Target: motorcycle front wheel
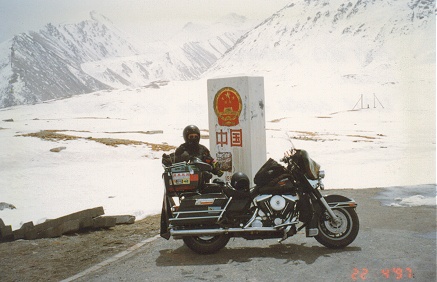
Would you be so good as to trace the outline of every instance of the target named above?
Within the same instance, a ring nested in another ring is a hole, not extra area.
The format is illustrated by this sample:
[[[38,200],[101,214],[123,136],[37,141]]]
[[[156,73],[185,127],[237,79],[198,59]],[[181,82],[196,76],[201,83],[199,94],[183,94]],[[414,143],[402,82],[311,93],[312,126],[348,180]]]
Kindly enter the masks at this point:
[[[333,211],[339,220],[339,223],[334,222],[329,216],[322,216],[319,221],[319,234],[315,238],[318,242],[325,246],[329,248],[338,249],[346,247],[354,241],[358,234],[359,228],[359,220],[355,209],[351,208],[334,208]]]
[[[183,237],[183,241],[187,246],[189,248],[195,252],[201,254],[208,254],[215,253],[224,248],[229,241],[230,240],[230,236],[226,234],[220,234],[222,235],[210,236],[193,236]]]

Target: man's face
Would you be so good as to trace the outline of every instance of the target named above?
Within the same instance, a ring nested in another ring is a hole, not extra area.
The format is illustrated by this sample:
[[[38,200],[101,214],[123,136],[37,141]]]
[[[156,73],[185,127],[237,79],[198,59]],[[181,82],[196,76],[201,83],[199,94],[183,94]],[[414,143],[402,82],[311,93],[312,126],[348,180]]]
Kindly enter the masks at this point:
[[[190,144],[195,144],[199,143],[200,137],[199,135],[195,133],[192,133],[187,136],[188,142]]]

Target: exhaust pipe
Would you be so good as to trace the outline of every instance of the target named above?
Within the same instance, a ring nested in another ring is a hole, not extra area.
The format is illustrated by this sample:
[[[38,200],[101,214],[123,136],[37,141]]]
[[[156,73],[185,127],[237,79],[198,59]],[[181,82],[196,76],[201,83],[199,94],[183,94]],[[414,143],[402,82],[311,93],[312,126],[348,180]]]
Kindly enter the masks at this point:
[[[226,229],[222,228],[214,229],[201,229],[181,230],[177,230],[171,229],[170,232],[171,236],[177,237],[190,236],[213,236],[222,234],[237,233],[253,233],[272,232],[276,232],[279,230],[278,229],[271,227],[251,227],[249,228],[244,228],[246,229],[238,228],[230,228]]]

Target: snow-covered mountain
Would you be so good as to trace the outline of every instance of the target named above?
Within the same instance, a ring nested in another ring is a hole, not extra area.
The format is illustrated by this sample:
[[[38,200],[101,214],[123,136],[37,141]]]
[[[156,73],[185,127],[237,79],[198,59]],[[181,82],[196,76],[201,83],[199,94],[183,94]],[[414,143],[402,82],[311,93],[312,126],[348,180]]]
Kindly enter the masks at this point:
[[[86,93],[103,89],[109,89],[110,87],[87,74],[81,69],[81,64],[86,62],[119,56],[138,54],[134,47],[128,43],[107,19],[92,11],[90,19],[76,24],[72,24],[55,26],[49,23],[41,30],[37,32],[32,31],[14,36],[11,40],[2,43],[0,47],[0,75],[1,79],[0,86],[0,108],[20,104],[29,104],[52,99],[66,97],[77,94]]]
[[[308,0],[306,1],[294,1],[267,19],[240,39],[238,43],[204,75],[208,76],[241,73],[280,76],[295,83],[302,77],[314,76],[314,79],[321,79],[327,75],[331,79],[333,74],[350,81],[358,80],[367,82],[396,83],[407,74],[411,74],[411,67],[429,65],[435,68],[435,0],[396,1],[376,0],[357,0],[353,1],[335,0]],[[390,81],[379,81],[381,72],[386,73]]]
[[[158,80],[183,80],[196,79],[230,48],[247,29],[247,21],[242,16],[230,15],[222,22],[218,22],[210,26],[201,26],[190,22],[168,42],[160,42],[149,44],[146,50],[141,50],[126,40],[127,36],[103,16],[91,11],[91,18],[80,23],[55,26],[49,23],[40,31],[20,34],[0,45],[0,101],[0,108],[21,104],[28,104],[106,89],[143,86]]]
[[[234,14],[229,14],[211,25],[203,25],[192,22],[188,23],[167,42],[156,42],[147,44],[141,55],[137,56],[103,60],[90,62],[82,65],[85,72],[102,82],[115,88],[132,87],[138,87],[147,85],[151,82],[161,80],[176,80],[180,81],[196,79],[210,67],[214,63],[228,50],[233,47],[239,38],[254,25],[244,17]]]
[[[189,80],[227,75],[262,75],[274,84],[290,89],[305,85],[300,91],[329,97],[337,94],[339,85],[345,86],[343,91],[357,93],[346,87],[359,83],[376,84],[380,86],[398,86],[408,80],[422,81],[435,81],[435,0],[386,1],[381,0],[308,0],[292,2],[255,27],[243,17],[232,14],[211,25],[201,25],[193,22],[187,23],[183,29],[167,42],[155,42],[139,48],[128,42],[127,37],[104,17],[92,11],[91,19],[75,24],[55,26],[49,23],[43,30],[21,34],[0,45],[0,108],[20,104],[27,104],[105,89],[150,86],[156,81]],[[381,92],[396,92],[392,88]]]
[[[352,108],[362,94],[368,97],[363,104],[370,107],[376,94],[386,107],[411,105],[416,109],[435,105],[435,43],[436,37],[435,0],[394,1],[378,0],[310,0],[306,1],[291,1],[288,5],[271,16],[245,35],[219,60],[202,76],[206,78],[218,76],[241,74],[265,76],[267,90],[271,93],[289,93],[284,98],[290,106],[300,105],[296,110],[312,107],[327,111],[340,107]],[[420,105],[401,99],[400,92],[407,92],[416,97],[414,101],[420,101]],[[306,97],[298,100],[297,96]]]

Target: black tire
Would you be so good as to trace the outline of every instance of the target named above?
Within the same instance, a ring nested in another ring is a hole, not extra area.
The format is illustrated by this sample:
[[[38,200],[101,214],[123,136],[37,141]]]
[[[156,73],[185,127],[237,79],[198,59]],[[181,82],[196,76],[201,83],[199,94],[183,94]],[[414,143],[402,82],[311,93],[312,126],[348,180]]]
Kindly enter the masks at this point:
[[[319,221],[319,234],[315,238],[318,242],[325,246],[329,248],[336,249],[344,248],[350,244],[354,241],[358,234],[359,228],[359,220],[355,209],[349,208],[333,208],[333,212],[337,215],[341,222],[340,224],[336,224],[330,219],[322,215]]]
[[[229,241],[231,236],[224,234],[220,235],[214,236],[195,236],[183,237],[183,241],[187,246],[189,248],[195,252],[201,254],[210,254],[215,253],[224,248]]]

